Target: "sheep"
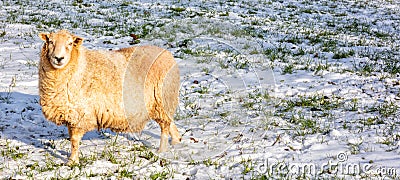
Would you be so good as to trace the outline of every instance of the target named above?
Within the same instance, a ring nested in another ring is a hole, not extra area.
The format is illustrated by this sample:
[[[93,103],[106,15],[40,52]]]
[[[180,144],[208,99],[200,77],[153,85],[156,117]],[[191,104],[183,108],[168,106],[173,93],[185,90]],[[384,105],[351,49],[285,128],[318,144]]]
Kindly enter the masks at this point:
[[[71,146],[71,152],[67,164],[71,165],[79,163],[78,151],[80,142],[84,134],[89,131],[109,128],[115,132],[139,132],[143,130],[147,122],[151,119],[155,120],[159,125],[161,130],[160,141],[158,152],[164,152],[168,150],[168,139],[170,134],[172,145],[181,142],[181,137],[173,120],[173,116],[177,107],[180,81],[179,68],[171,53],[164,49],[154,46],[136,46],[114,50],[89,50],[82,45],[84,39],[65,30],[50,33],[39,33],[39,37],[44,41],[41,51],[39,67],[39,89],[40,103],[44,117],[58,125],[67,125]]]

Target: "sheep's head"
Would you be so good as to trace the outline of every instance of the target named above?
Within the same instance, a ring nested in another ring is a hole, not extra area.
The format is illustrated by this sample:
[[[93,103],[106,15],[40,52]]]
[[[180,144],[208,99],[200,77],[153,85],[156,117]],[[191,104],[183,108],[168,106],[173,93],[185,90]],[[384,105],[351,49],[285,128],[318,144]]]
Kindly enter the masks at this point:
[[[65,30],[61,30],[55,33],[40,33],[39,36],[45,43],[44,46],[46,46],[47,50],[47,57],[51,65],[56,69],[60,69],[66,66],[70,60],[71,58],[71,53],[73,49],[73,48],[77,48],[82,44],[83,38],[77,36],[72,34]]]

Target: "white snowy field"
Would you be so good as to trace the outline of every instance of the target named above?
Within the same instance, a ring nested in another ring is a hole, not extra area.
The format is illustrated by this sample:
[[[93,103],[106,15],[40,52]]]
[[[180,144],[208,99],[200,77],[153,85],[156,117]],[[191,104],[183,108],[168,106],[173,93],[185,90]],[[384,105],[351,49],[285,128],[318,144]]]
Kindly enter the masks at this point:
[[[393,0],[322,1],[270,0],[189,1],[183,0],[166,1],[90,0],[61,1],[1,0],[0,5],[0,179],[278,179],[400,179],[400,165],[400,2]],[[40,32],[52,32],[61,29],[66,29],[84,38],[84,45],[90,49],[115,49],[135,45],[156,45],[167,49],[173,53],[181,70],[180,104],[174,119],[183,138],[182,143],[171,147],[169,152],[156,154],[159,141],[159,126],[154,122],[150,122],[141,134],[114,133],[109,130],[93,131],[84,135],[80,150],[80,164],[72,167],[65,165],[70,152],[67,127],[56,125],[46,120],[41,113],[38,94],[38,69],[39,55],[42,42],[36,35]]]

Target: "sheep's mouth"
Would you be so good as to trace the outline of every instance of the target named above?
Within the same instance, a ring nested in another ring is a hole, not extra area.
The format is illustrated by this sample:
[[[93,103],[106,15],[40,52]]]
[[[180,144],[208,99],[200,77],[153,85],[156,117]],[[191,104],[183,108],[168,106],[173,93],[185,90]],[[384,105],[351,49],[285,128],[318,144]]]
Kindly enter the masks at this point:
[[[64,67],[66,63],[64,61],[60,61],[60,62],[54,59],[52,59],[51,62],[51,64],[54,68],[59,69]]]

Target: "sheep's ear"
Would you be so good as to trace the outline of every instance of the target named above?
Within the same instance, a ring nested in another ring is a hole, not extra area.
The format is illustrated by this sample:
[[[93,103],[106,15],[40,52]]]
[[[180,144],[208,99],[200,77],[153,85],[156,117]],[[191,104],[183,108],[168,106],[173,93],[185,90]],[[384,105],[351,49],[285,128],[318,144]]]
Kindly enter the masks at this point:
[[[39,36],[43,41],[47,42],[49,39],[49,33],[39,33]]]
[[[83,38],[76,36],[74,36],[74,43],[76,46],[80,46],[82,44],[83,40]]]

